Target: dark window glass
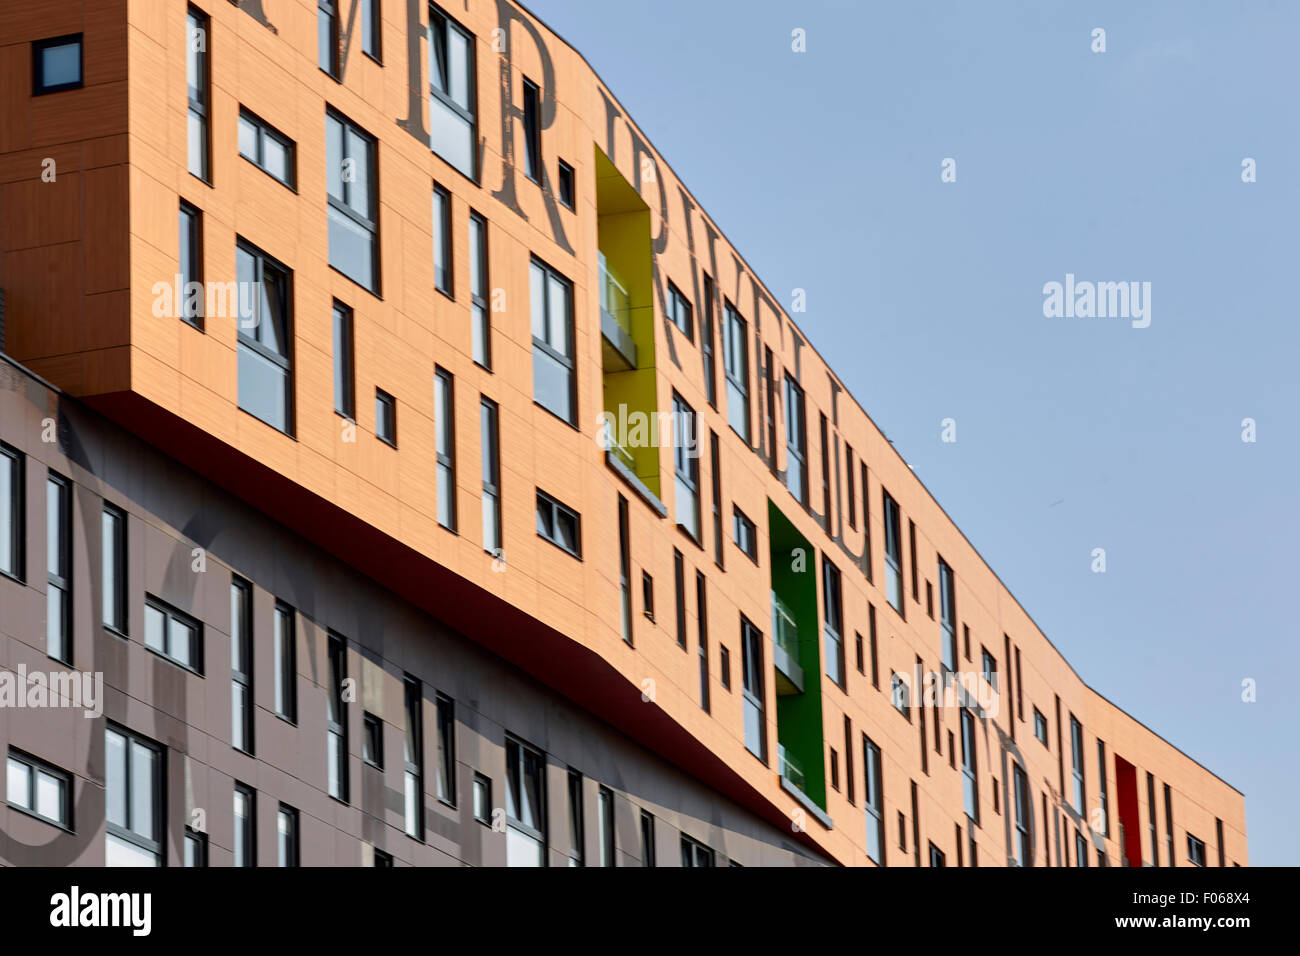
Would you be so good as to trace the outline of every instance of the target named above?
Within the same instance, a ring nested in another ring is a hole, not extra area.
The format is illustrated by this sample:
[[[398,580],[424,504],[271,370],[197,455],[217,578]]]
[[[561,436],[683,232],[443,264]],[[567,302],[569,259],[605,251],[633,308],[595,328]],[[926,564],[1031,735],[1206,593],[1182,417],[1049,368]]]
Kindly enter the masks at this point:
[[[723,335],[724,367],[726,376],[727,412],[729,425],[748,443],[750,436],[749,379],[747,324],[730,302],[726,302]]]
[[[482,398],[480,408],[480,442],[482,461],[482,541],[484,550],[495,555],[500,553],[502,544],[498,416],[498,406],[490,400]]]
[[[885,532],[886,597],[892,607],[905,617],[903,598],[903,582],[901,570],[901,518],[898,505],[888,492],[882,490]]]
[[[16,449],[0,442],[0,572],[21,582],[25,576],[25,546],[26,542],[25,501],[25,456]]]
[[[669,283],[667,300],[668,318],[688,339],[693,341],[694,336],[693,309],[687,297],[671,282]]]
[[[71,548],[72,536],[71,485],[66,479],[51,472],[47,480],[46,521],[47,582],[46,587],[46,626],[47,653],[51,658],[70,664],[72,651],[71,632]]]
[[[277,602],[273,618],[273,648],[275,695],[275,710],[277,715],[296,723],[296,655],[295,614],[292,608],[281,602]]]
[[[355,420],[355,376],[353,314],[351,309],[336,300],[333,304],[334,387],[335,411],[351,420]]]
[[[82,69],[82,34],[72,35],[35,41],[32,50],[34,77],[33,96],[80,88],[83,82]]]
[[[697,542],[702,541],[700,487],[699,446],[697,438],[695,411],[674,392],[673,397],[673,426],[676,523],[690,534]]]
[[[424,839],[423,758],[422,687],[418,679],[407,675],[404,680],[405,712],[404,756],[404,802],[405,832],[419,841]]]
[[[199,210],[182,201],[179,206],[178,229],[179,253],[178,257],[180,281],[181,300],[177,305],[177,315],[185,321],[202,330],[205,311],[205,294],[203,284],[202,241],[202,216]]]
[[[479,365],[490,370],[492,366],[491,325],[489,315],[489,275],[487,222],[479,213],[471,212],[469,219],[469,254],[473,359]]]
[[[506,738],[507,835],[507,867],[541,867],[546,865],[546,795],[544,775],[546,760],[540,751],[513,737]]]
[[[318,0],[317,7],[318,35],[318,65],[321,70],[337,80],[340,75],[339,68],[340,54],[339,45],[338,0]]]
[[[345,639],[340,635],[330,632],[328,640],[329,683],[327,689],[327,774],[329,795],[346,803],[349,798],[348,747],[347,730],[348,726],[347,703],[345,696],[345,682],[347,678],[347,659]]]
[[[648,811],[642,810],[640,815],[641,829],[642,867],[656,867],[655,856],[655,819]]]
[[[570,842],[569,855],[569,867],[581,867],[585,865],[585,829],[583,791],[583,777],[579,772],[571,768],[568,773],[569,838]]]
[[[383,725],[383,720],[371,713],[363,713],[363,722],[362,756],[364,762],[382,770],[384,766]]]
[[[607,787],[600,786],[598,793],[599,848],[598,846],[600,865],[604,867],[616,867],[615,805],[613,792]]]
[[[297,810],[284,804],[280,804],[277,821],[278,838],[277,842],[278,852],[278,866],[283,867],[297,867],[299,863],[299,816]]]
[[[256,794],[253,789],[237,782],[234,787],[233,802],[234,834],[234,867],[256,867]]]
[[[453,807],[457,804],[455,729],[454,701],[442,693],[436,696],[437,744],[437,798]]]
[[[787,372],[785,379],[786,421],[786,484],[793,496],[802,504],[807,505],[806,456],[807,450],[806,427],[806,414],[803,391]]]
[[[561,159],[557,161],[558,198],[561,204],[571,209],[575,209],[575,173],[572,166]]]
[[[394,397],[380,389],[376,389],[375,402],[375,429],[376,437],[390,445],[397,447],[396,401]]]
[[[576,557],[581,558],[580,516],[574,511],[540,490],[537,493],[537,528],[539,536],[552,543]]]
[[[432,194],[432,211],[435,288],[449,296],[453,296],[453,250],[451,218],[451,198],[449,192],[435,182]]]
[[[757,539],[755,524],[739,509],[733,506],[733,531],[735,543],[753,562],[758,563]]]
[[[688,836],[682,835],[681,840],[682,867],[715,867],[715,855],[712,849]]]
[[[523,131],[524,173],[535,182],[540,182],[541,174],[540,117],[540,91],[537,85],[525,77],[523,83]]]
[[[457,529],[455,451],[454,376],[439,367],[435,373],[435,426],[437,465],[437,503],[439,524],[453,532]]]
[[[232,684],[231,691],[232,746],[249,753],[253,753],[253,694],[252,615],[251,586],[241,579],[232,579],[230,594],[231,623],[230,628]]]
[[[111,505],[105,504],[101,518],[101,583],[102,620],[104,625],[125,635],[127,627],[127,513]]]
[[[846,679],[842,631],[843,623],[841,582],[839,570],[823,555],[823,600],[825,620],[824,628],[826,667],[827,676],[843,689]]]
[[[766,762],[766,731],[762,633],[742,616],[741,627],[743,690],[743,710],[744,738],[747,749],[761,760]]]

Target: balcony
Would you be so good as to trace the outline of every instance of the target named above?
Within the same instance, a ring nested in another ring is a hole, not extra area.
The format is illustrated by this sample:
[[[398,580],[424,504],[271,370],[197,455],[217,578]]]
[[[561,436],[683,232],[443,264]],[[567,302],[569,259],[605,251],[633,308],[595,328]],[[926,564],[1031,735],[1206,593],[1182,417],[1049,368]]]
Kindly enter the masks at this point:
[[[637,349],[632,331],[631,296],[624,286],[607,267],[605,254],[601,251],[599,284],[600,294],[601,329],[604,342],[604,364],[607,371],[621,366],[629,370],[637,368]]]
[[[800,655],[798,629],[791,612],[773,591],[772,597],[773,609],[773,661],[776,673],[776,689],[778,697],[804,693],[804,672],[799,663]]]
[[[806,775],[796,761],[791,758],[784,746],[779,746],[779,764],[781,777],[789,782],[802,792],[806,792]]]

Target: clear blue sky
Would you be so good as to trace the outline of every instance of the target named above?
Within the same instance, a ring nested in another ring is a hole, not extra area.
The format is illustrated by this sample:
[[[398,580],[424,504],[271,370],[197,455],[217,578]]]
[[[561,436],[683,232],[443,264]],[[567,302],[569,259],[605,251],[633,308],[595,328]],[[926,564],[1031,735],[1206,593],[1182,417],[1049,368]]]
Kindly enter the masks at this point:
[[[775,294],[806,288],[808,309],[797,321],[927,486],[1085,681],[1245,793],[1252,864],[1300,864],[1296,822],[1300,722],[1292,678],[1300,672],[1295,606],[1300,458],[1296,262],[1300,191],[1297,185],[1300,4],[1290,3],[923,3],[528,0],[529,8],[581,51]],[[1044,318],[1042,287],[1069,272],[1084,280],[1152,282],[1151,326],[1135,330],[1125,320]],[[940,421],[957,420],[957,443],[940,442]],[[1106,548],[1107,573],[1090,571],[1094,547]],[[1258,182],[1240,181],[1244,157],[1256,159]],[[1242,443],[1241,420],[1257,421],[1258,442]],[[1094,27],[1106,29],[1107,53],[1090,51]],[[791,30],[806,30],[807,52],[791,53]],[[957,161],[957,182],[940,183],[940,163]],[[1244,678],[1257,681],[1257,702],[1240,700]]]

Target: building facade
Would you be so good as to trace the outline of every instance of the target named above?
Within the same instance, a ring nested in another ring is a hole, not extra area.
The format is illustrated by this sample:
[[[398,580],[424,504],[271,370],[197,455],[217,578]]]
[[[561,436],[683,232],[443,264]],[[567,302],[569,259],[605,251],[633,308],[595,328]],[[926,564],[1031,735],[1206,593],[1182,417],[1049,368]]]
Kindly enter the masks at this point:
[[[163,863],[821,865],[1245,865],[1244,797],[1083,683],[963,536],[583,58],[523,7],[508,0],[202,0],[54,0],[0,11],[0,286],[3,290],[0,442],[0,663],[24,685],[102,679],[102,708],[0,705],[0,743],[9,753],[0,860],[20,864]]]

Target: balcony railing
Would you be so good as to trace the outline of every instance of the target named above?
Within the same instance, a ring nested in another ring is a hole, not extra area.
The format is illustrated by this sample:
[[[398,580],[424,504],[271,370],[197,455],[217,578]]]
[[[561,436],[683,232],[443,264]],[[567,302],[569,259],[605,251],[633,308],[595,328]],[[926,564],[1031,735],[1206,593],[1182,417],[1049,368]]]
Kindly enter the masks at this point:
[[[780,775],[806,794],[806,777],[801,767],[788,754],[784,746],[779,745]]]
[[[800,662],[798,629],[790,611],[773,591],[772,595],[773,615],[773,661],[777,675],[776,688],[779,697],[804,692],[804,675]]]
[[[631,301],[629,293],[607,268],[605,256],[601,252],[599,281],[602,336],[613,351],[605,356],[606,371],[622,366],[626,371],[638,368],[637,349],[632,333]],[[617,363],[611,368],[610,361]]]

